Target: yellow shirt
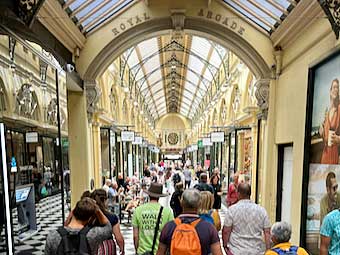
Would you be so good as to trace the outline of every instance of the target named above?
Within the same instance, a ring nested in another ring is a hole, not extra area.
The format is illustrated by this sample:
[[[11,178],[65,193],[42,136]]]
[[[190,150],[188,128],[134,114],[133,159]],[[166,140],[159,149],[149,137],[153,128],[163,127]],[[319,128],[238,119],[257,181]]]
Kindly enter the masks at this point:
[[[293,245],[289,242],[285,242],[287,243],[281,243],[276,245],[271,249],[275,248],[279,248],[283,250],[289,250],[289,248]],[[300,247],[299,247],[297,251],[297,254],[300,255],[309,255],[306,251],[306,250]],[[277,253],[270,249],[266,251],[265,255],[277,255]]]

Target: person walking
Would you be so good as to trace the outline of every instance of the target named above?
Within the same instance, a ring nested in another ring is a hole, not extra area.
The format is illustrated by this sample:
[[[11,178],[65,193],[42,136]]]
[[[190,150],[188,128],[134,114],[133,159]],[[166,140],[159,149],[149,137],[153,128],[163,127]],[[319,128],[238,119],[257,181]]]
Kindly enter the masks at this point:
[[[157,251],[158,247],[160,231],[162,230],[165,224],[173,219],[172,211],[168,208],[163,207],[158,203],[159,198],[168,195],[162,193],[162,185],[158,183],[151,183],[150,188],[146,192],[149,196],[150,200],[151,201],[136,208],[132,219],[133,233],[133,238],[136,254],[143,254],[149,252],[153,252]],[[160,219],[158,219],[160,215]]]
[[[218,233],[212,224],[201,219],[197,213],[200,204],[201,196],[199,191],[195,189],[186,189],[183,193],[181,202],[183,209],[183,214],[179,215],[176,219],[167,223],[164,227],[161,233],[159,247],[156,255],[163,255],[168,254],[167,252],[172,255],[195,254],[207,255],[211,253],[213,255],[222,255],[222,253]],[[189,241],[190,245],[186,242]]]
[[[219,176],[217,174],[213,174],[210,180],[210,184],[213,188],[214,192],[214,200],[213,209],[218,210],[221,208],[221,197],[222,193],[221,189],[220,180]]]
[[[183,172],[185,179],[185,187],[184,187],[185,189],[190,188],[191,181],[192,179],[192,175],[190,174],[192,174],[189,168],[186,167]]]
[[[238,185],[238,197],[239,201],[235,204],[229,207],[226,212],[224,225],[222,233],[224,248],[227,254],[238,254],[257,255],[264,254],[265,250],[270,248],[270,225],[269,218],[265,209],[250,200],[251,189],[250,184],[242,183]],[[264,244],[262,235],[264,233],[265,242]]]
[[[274,245],[275,246],[266,251],[265,255],[274,255],[289,254],[304,255],[308,255],[307,251],[303,248],[296,246],[292,245],[289,241],[291,237],[292,230],[290,224],[286,222],[275,222],[271,228],[271,239]]]
[[[334,210],[327,214],[323,220],[320,231],[321,238],[320,251],[320,255],[339,255],[340,253],[340,230],[339,226],[340,218],[340,210]]]
[[[172,195],[170,202],[170,205],[173,211],[174,216],[175,218],[181,214],[183,210],[180,202],[184,188],[183,190],[183,184],[182,182],[178,182],[175,187],[175,191]]]
[[[211,191],[209,192],[214,193],[213,187],[207,183],[208,179],[208,177],[206,173],[202,173],[201,175],[200,173],[200,182],[194,186],[194,188],[200,191]]]

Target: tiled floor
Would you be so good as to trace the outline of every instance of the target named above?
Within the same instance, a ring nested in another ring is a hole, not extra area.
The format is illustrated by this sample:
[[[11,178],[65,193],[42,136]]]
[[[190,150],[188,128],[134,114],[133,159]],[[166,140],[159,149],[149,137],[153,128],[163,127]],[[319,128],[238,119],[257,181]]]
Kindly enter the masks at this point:
[[[50,231],[58,228],[62,224],[61,205],[61,195],[56,195],[40,201],[37,208],[37,219],[38,225],[40,229],[38,233],[30,239],[26,240],[24,243],[20,243],[16,237],[15,240],[15,254],[27,255],[32,254],[37,255],[44,254],[44,250],[46,237]],[[130,220],[129,224],[124,219],[121,225],[121,231],[123,235],[125,242],[125,255],[134,255],[133,232]],[[0,254],[5,254],[3,250],[4,242],[0,243]],[[15,227],[17,224],[16,216],[16,211],[13,212],[14,218],[13,222]],[[221,218],[221,222],[223,223],[224,217],[224,210],[220,211]],[[220,232],[220,238],[221,236],[221,230]]]

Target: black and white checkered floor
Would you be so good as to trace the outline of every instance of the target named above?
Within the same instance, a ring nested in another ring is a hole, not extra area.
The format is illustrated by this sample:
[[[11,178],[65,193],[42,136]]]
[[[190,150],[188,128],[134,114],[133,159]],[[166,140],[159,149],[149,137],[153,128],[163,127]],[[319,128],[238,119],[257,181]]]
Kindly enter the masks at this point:
[[[32,254],[35,255],[39,255],[44,254],[44,249],[45,245],[46,237],[51,230],[55,230],[62,224],[61,205],[61,194],[49,197],[42,200],[37,205],[37,221],[39,229],[40,229],[38,233],[22,243],[20,243],[17,237],[14,237],[15,245],[15,254],[26,255]],[[131,223],[127,223],[125,219],[121,225],[121,231],[123,235],[125,242],[125,255],[134,255],[133,234]],[[4,240],[4,233],[2,233],[0,245],[0,254],[6,254],[4,249],[5,245]],[[16,210],[13,210],[13,221],[14,229],[16,229],[17,223],[17,214]],[[222,225],[224,220],[224,210],[221,210],[220,216],[221,216]],[[220,232],[220,239],[221,237],[221,230]]]

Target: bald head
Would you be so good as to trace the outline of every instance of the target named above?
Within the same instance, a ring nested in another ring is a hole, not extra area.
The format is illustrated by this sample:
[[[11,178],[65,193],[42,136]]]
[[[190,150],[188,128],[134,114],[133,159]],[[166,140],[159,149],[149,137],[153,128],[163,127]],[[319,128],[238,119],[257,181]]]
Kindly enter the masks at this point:
[[[249,184],[245,183],[242,183],[238,185],[238,189],[239,199],[249,199],[251,195],[251,186]]]

